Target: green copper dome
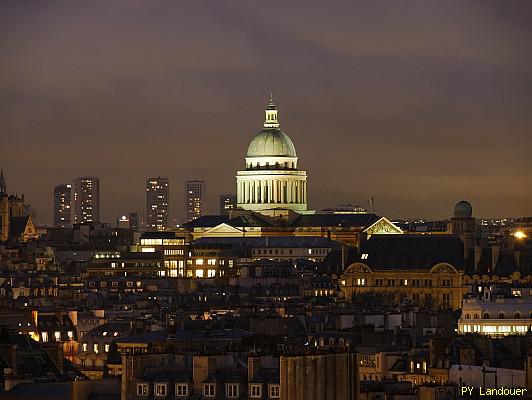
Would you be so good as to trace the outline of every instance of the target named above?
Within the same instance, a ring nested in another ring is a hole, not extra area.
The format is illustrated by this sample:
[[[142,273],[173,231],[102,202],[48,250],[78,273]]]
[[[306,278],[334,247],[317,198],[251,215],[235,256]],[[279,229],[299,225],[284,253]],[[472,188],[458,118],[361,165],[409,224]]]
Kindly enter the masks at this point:
[[[459,201],[455,206],[454,212],[454,216],[458,218],[471,218],[472,216],[472,206],[469,202],[465,201]]]
[[[264,129],[253,138],[248,148],[247,157],[297,157],[295,147],[289,136],[279,129],[278,112],[271,95],[270,97],[269,103],[265,111]]]
[[[295,147],[289,136],[279,129],[264,129],[253,138],[248,148],[247,157],[266,157],[270,156],[275,157],[297,157]]]

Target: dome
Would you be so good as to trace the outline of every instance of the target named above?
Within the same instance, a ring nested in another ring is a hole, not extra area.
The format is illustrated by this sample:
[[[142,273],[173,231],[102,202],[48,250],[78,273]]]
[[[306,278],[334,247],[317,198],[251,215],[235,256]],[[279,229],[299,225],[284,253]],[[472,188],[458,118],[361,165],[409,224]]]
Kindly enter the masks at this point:
[[[469,202],[465,201],[460,201],[455,205],[454,212],[454,216],[460,218],[471,218],[472,216],[472,206]]]
[[[297,157],[295,147],[289,136],[279,129],[264,129],[253,138],[248,148],[247,157],[269,157],[267,156],[276,157]]]

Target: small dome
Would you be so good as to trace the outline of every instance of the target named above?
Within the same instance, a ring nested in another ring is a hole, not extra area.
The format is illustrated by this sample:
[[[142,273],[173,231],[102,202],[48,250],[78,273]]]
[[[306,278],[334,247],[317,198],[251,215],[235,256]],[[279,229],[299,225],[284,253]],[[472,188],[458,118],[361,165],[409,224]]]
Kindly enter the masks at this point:
[[[454,212],[454,216],[460,218],[471,218],[472,216],[472,206],[469,202],[465,201],[460,201],[455,205]]]
[[[269,157],[267,156],[276,157],[297,157],[295,147],[289,136],[279,129],[264,129],[256,135],[252,140],[248,148],[247,157]]]

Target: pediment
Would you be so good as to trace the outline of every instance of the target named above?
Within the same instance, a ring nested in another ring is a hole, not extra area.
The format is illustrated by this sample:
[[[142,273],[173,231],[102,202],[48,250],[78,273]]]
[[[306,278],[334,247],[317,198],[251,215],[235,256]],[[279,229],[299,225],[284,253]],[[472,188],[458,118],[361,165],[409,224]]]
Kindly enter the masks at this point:
[[[363,231],[365,233],[368,235],[368,239],[371,235],[378,234],[403,234],[404,232],[397,226],[390,221],[386,217],[382,217]]]
[[[230,225],[225,223],[222,223],[218,225],[208,229],[202,233],[202,237],[209,237],[207,236],[215,237],[240,236],[244,236],[244,232],[243,230]]]

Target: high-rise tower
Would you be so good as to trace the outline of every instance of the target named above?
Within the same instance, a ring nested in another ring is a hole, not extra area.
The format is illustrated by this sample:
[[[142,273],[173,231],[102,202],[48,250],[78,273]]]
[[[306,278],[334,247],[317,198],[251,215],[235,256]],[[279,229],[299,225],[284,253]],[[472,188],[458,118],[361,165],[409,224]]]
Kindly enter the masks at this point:
[[[164,231],[168,226],[169,191],[169,179],[166,177],[159,177],[146,179],[146,229],[150,231]]]

